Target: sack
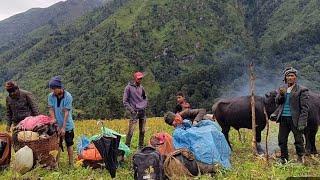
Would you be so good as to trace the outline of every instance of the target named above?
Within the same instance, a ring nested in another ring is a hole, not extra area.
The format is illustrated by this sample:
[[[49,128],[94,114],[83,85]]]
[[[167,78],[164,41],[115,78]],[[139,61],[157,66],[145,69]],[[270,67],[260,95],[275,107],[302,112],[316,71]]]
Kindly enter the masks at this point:
[[[39,134],[35,132],[31,131],[20,131],[17,136],[19,141],[32,141],[39,140]]]
[[[162,158],[160,154],[154,147],[148,146],[136,152],[133,156],[133,161],[134,179],[137,180],[162,180],[163,178],[163,169]]]
[[[5,133],[0,133],[0,169],[5,168],[10,164],[11,154],[11,139],[10,135],[9,135]]]
[[[97,161],[101,161],[102,159],[102,158],[99,152],[93,143],[91,143],[86,149],[81,152],[81,154],[79,154],[79,159],[90,160]]]
[[[166,133],[155,133],[150,139],[149,144],[157,149],[161,155],[165,156],[174,151],[174,149],[172,137],[170,134]]]
[[[15,158],[13,162],[13,166],[14,170],[22,174],[23,174],[27,172],[32,169],[33,163],[33,151],[28,146],[24,146],[24,147],[17,151],[15,155]]]
[[[179,179],[184,178],[191,179],[196,176],[200,175],[200,171],[194,156],[188,149],[179,149],[169,154],[166,159],[163,166],[164,166],[164,172],[166,176],[170,179]]]

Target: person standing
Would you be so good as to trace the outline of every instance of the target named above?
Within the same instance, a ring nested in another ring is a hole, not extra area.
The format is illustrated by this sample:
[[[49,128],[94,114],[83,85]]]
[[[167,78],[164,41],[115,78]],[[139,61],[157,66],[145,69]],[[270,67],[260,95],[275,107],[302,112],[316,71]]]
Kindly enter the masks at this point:
[[[286,83],[286,87],[279,88],[280,94],[276,97],[276,101],[279,106],[275,112],[271,116],[271,120],[274,120],[280,123],[279,128],[278,141],[281,151],[280,163],[285,163],[289,160],[288,149],[287,145],[289,133],[292,131],[294,136],[296,152],[298,156],[298,162],[303,163],[304,161],[303,155],[305,150],[304,147],[303,131],[307,125],[308,113],[309,108],[308,103],[308,99],[309,97],[307,88],[298,84],[297,83],[297,70],[292,67],[285,69],[284,74],[284,82]]]
[[[38,106],[34,98],[33,97],[32,93],[29,92],[19,88],[15,81],[10,80],[5,83],[5,88],[9,95],[6,98],[6,108],[7,124],[6,131],[9,132],[11,131],[11,125],[15,126],[21,121],[27,117],[30,116],[35,116],[39,115],[39,111]]]
[[[49,88],[50,88],[52,92],[48,95],[48,106],[50,115],[52,119],[52,120],[58,124],[58,132],[60,136],[60,148],[58,155],[57,162],[59,162],[59,160],[60,150],[63,150],[63,146],[62,144],[64,140],[67,148],[69,163],[70,166],[73,166],[73,150],[72,145],[75,143],[73,142],[74,136],[74,127],[75,129],[74,122],[72,116],[72,103],[73,99],[71,94],[67,91],[65,90],[60,77],[56,76],[51,78],[49,82]]]
[[[144,74],[141,72],[135,72],[133,78],[134,76],[134,80],[133,82],[129,82],[127,86],[125,88],[123,96],[123,103],[126,110],[130,112],[131,117],[129,123],[129,127],[128,132],[126,138],[126,144],[129,148],[130,147],[133,134],[136,125],[139,121],[139,148],[142,148],[144,145],[145,123],[146,125],[146,114],[145,112],[148,102],[144,88],[141,84]]]

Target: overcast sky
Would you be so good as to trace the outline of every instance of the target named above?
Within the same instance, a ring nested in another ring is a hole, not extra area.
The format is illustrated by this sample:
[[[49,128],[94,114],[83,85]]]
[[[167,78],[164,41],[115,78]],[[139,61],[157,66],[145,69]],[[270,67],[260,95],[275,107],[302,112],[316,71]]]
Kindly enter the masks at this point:
[[[0,0],[0,20],[2,20],[19,13],[24,12],[32,8],[40,7],[45,8],[43,7],[48,7],[60,1],[66,1],[64,0]]]

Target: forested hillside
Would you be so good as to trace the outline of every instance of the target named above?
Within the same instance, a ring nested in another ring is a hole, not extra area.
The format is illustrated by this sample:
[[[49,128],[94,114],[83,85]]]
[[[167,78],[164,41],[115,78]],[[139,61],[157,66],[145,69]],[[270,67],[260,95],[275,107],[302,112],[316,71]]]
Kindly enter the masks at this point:
[[[319,35],[320,17],[320,3],[316,0],[263,0],[235,0],[174,0],[111,0],[106,5],[99,7],[79,18],[70,24],[55,26],[50,24],[30,33],[24,43],[8,49],[0,49],[0,83],[10,79],[16,79],[22,87],[33,92],[38,98],[42,112],[46,112],[46,105],[48,90],[47,83],[51,76],[62,75],[67,90],[71,92],[74,97],[75,115],[80,118],[111,118],[124,116],[124,109],[122,103],[122,97],[123,89],[130,79],[134,71],[139,70],[146,72],[146,76],[143,82],[149,99],[148,114],[160,116],[165,111],[173,109],[175,102],[175,93],[180,90],[184,91],[193,107],[203,107],[209,110],[215,99],[224,95],[244,94],[243,87],[248,87],[248,78],[247,71],[249,62],[254,62],[257,69],[256,74],[259,81],[257,89],[269,90],[280,84],[281,68],[291,64],[301,71],[299,75],[304,84],[315,90],[320,90],[320,64],[319,57],[320,39]],[[48,34],[44,33],[49,30],[55,30]],[[38,36],[42,37],[35,41]]]

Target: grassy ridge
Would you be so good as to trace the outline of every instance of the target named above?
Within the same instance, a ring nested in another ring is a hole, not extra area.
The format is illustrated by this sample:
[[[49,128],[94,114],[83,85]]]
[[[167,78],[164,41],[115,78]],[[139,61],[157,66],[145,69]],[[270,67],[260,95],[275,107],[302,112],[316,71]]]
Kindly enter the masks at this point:
[[[270,160],[270,164],[268,164],[261,158],[252,155],[250,142],[251,138],[251,132],[248,130],[241,130],[243,142],[242,144],[238,139],[238,135],[236,131],[232,130],[230,135],[234,150],[231,159],[233,168],[229,171],[220,170],[215,176],[218,179],[285,179],[292,176],[306,176],[311,177],[320,176],[318,168],[320,164],[320,160],[319,157],[308,157],[306,160],[306,166],[295,164],[294,160],[287,165],[282,166],[278,164],[273,160]],[[1,179],[23,178],[38,179],[36,178],[51,179],[112,179],[106,170],[94,170],[81,167],[69,168],[67,165],[66,151],[62,154],[61,165],[57,171],[48,171],[37,167],[33,170],[22,176],[16,174],[11,170],[0,172]],[[162,118],[149,118],[146,127],[146,141],[150,138],[153,133],[165,131],[170,133],[174,130],[163,122]],[[87,120],[85,121],[76,121],[75,140],[82,134],[89,135],[97,134],[100,127],[96,124],[96,120]],[[131,160],[132,154],[126,161],[123,167],[119,168],[117,172],[117,179],[133,179],[133,174],[131,168],[132,161]],[[121,133],[126,134],[128,120],[123,119],[121,120],[104,121],[106,127],[113,129]],[[271,122],[271,132],[269,144],[271,146],[276,144],[277,125]],[[136,150],[138,142],[137,128],[132,140],[133,153]],[[294,159],[294,152],[293,141],[291,136],[289,143],[290,156]],[[320,145],[320,135],[318,132],[317,139],[317,144],[318,150]],[[199,179],[213,179],[208,175],[204,175]],[[0,127],[1,132],[5,131],[5,126],[3,123]],[[263,140],[264,142],[265,136],[264,135]]]

